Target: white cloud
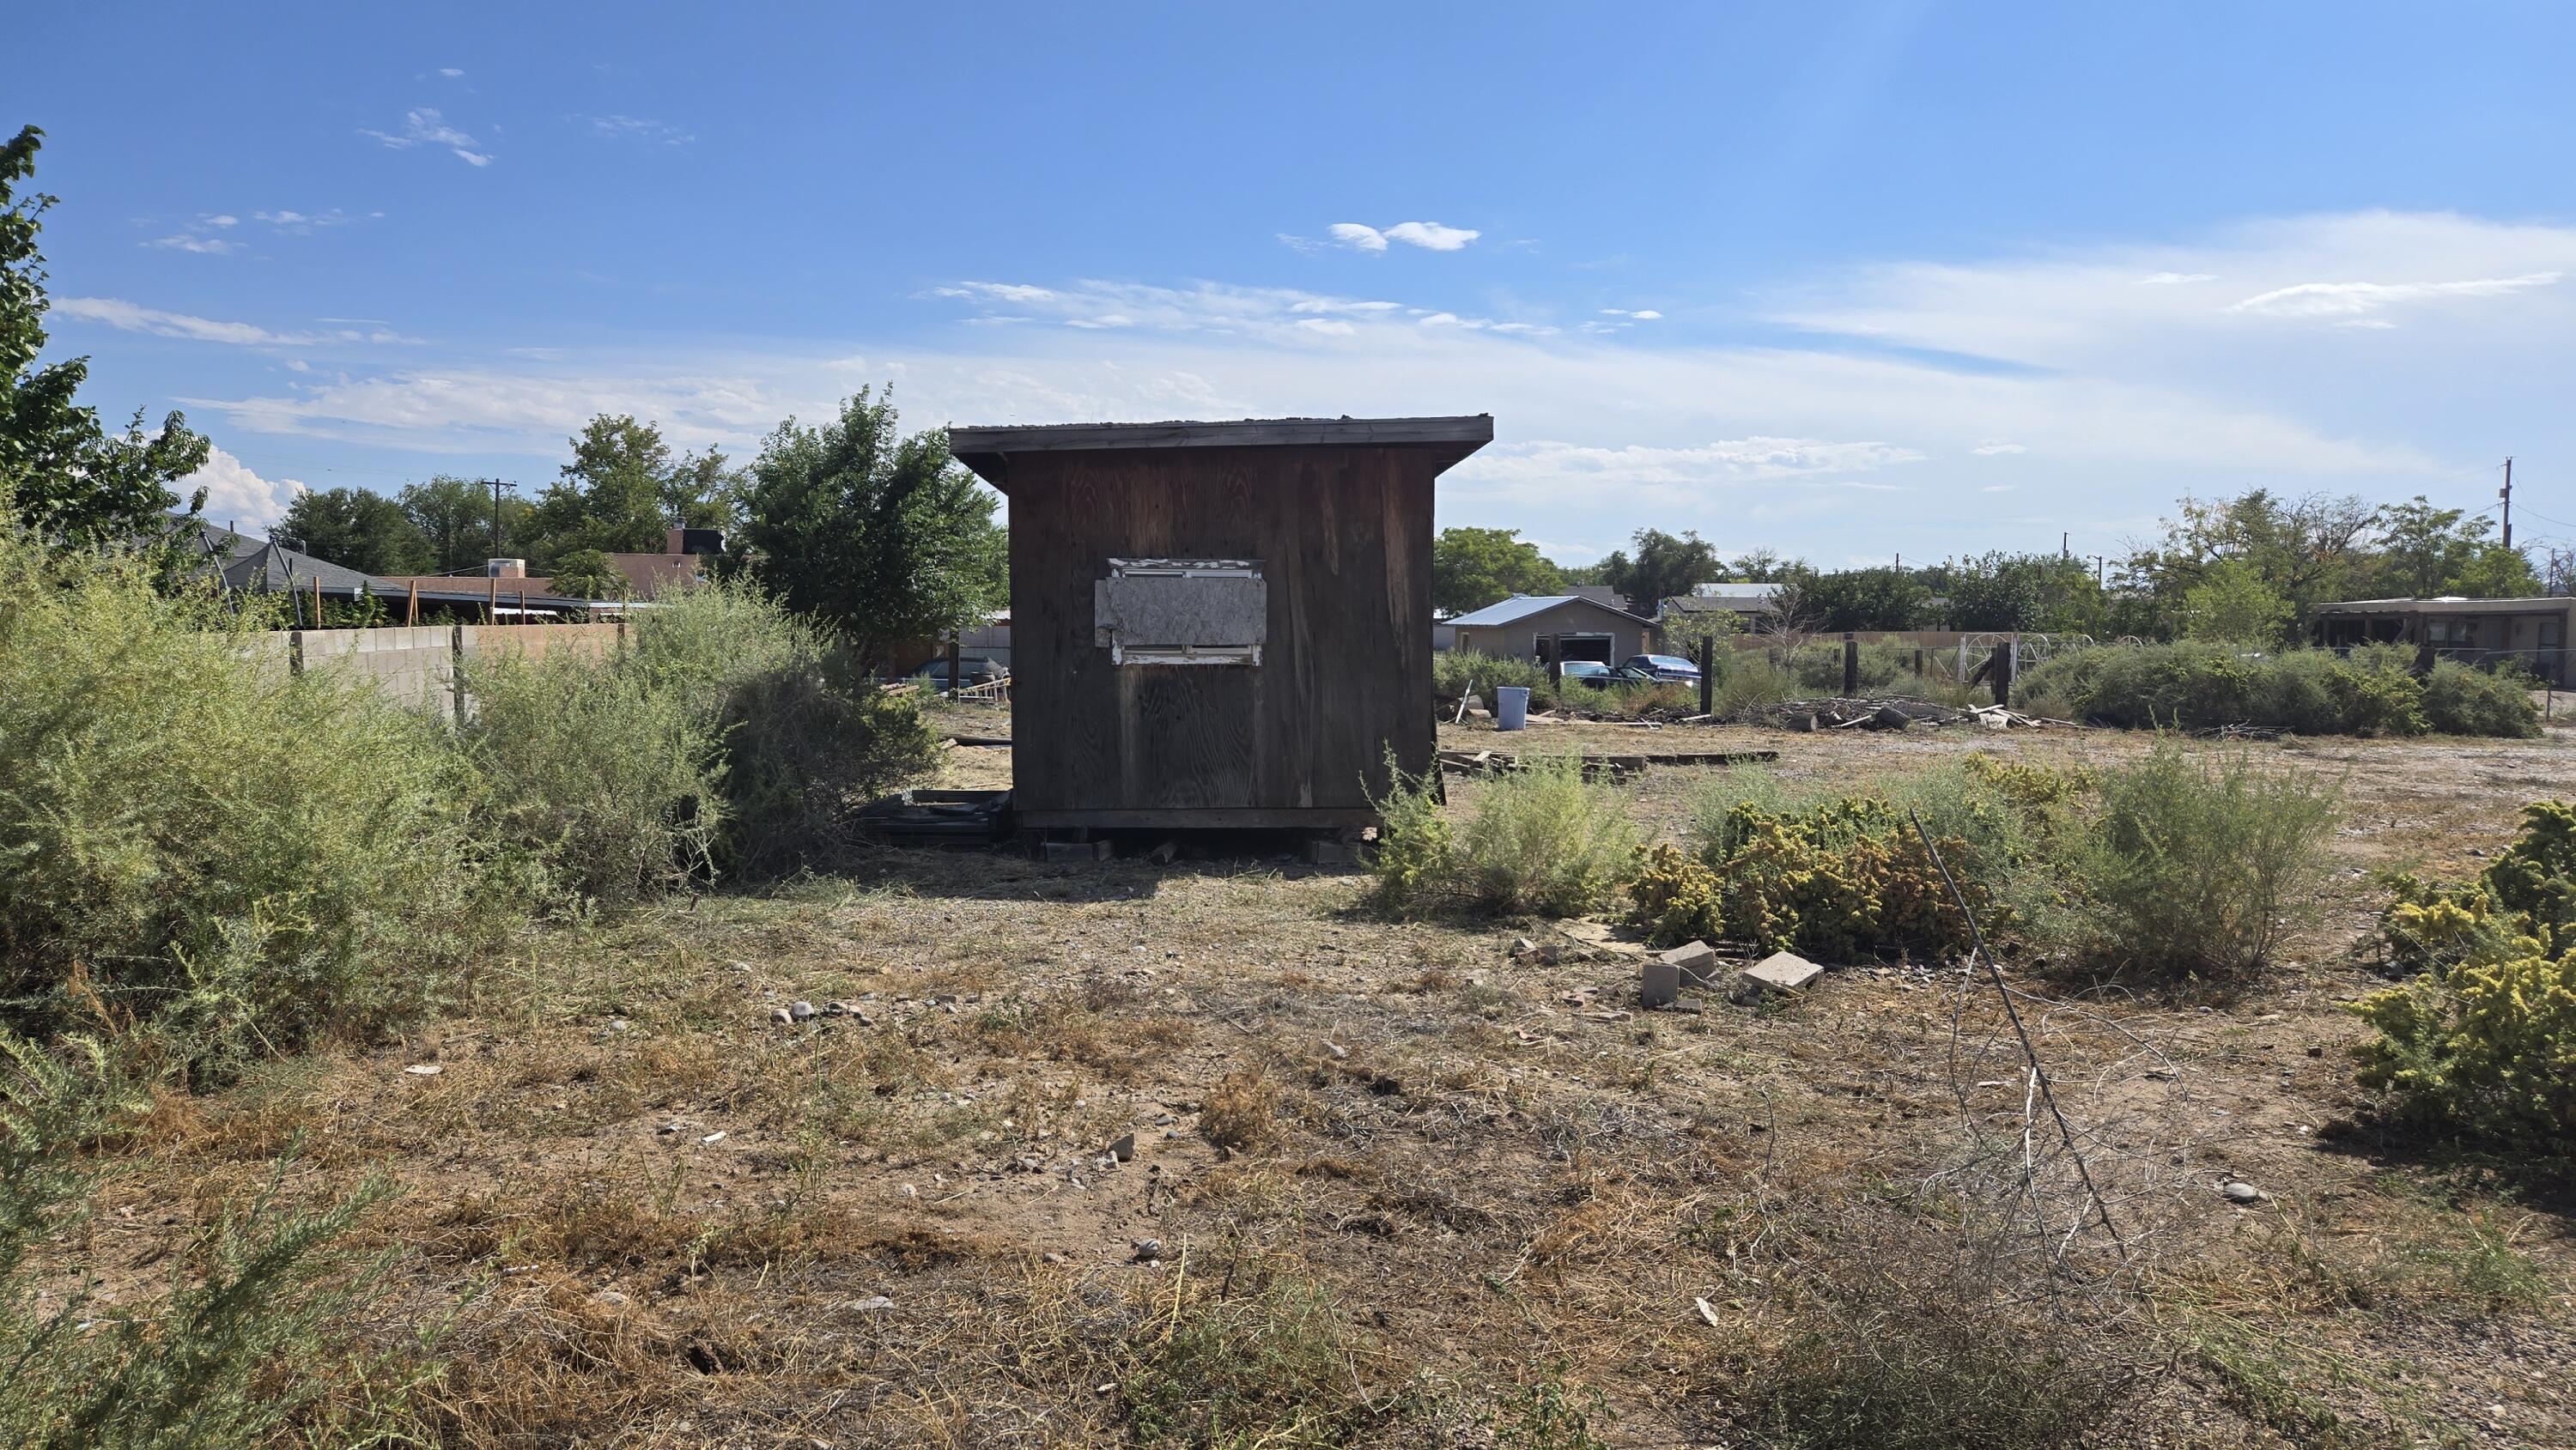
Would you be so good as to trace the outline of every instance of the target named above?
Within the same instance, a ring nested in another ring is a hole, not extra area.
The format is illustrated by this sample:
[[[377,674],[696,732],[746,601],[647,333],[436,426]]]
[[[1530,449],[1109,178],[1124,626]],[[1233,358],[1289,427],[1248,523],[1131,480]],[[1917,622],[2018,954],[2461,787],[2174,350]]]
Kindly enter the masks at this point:
[[[576,116],[576,120],[586,120],[593,134],[611,139],[639,139],[674,146],[689,144],[696,139],[694,134],[681,128],[651,119],[612,114],[608,115]]]
[[[1436,222],[1406,221],[1382,229],[1352,222],[1335,223],[1328,229],[1332,239],[1347,247],[1372,254],[1387,252],[1390,242],[1402,242],[1413,247],[1442,252],[1460,251],[1481,235],[1479,231],[1446,226]]]
[[[2202,283],[2218,280],[2215,275],[2206,273],[2184,273],[2172,271],[2159,271],[2136,279],[2138,285],[2182,285]]]
[[[267,224],[282,232],[294,234],[307,234],[316,229],[345,226],[383,218],[385,213],[380,210],[360,214],[350,213],[335,207],[323,211],[308,213],[289,209],[254,211],[254,220]]]
[[[128,331],[190,340],[250,346],[310,346],[334,342],[388,344],[419,341],[380,327],[368,332],[346,327],[329,332],[279,332],[247,323],[215,320],[152,308],[115,298],[70,297],[55,300],[50,311],[62,316]]]
[[[2310,282],[2279,288],[2234,303],[2229,310],[2281,317],[2340,317],[2375,312],[2400,303],[2454,297],[2485,298],[2556,284],[2564,274],[2555,270],[2504,278],[2412,283]]]
[[[1980,444],[1968,451],[1975,456],[1991,456],[2024,454],[2030,451],[2025,445],[2003,440],[1991,440]]]
[[[1387,239],[1434,251],[1451,252],[1462,250],[1482,234],[1476,230],[1450,227],[1434,222],[1407,221],[1386,229],[1384,234]]]
[[[216,228],[229,228],[238,225],[238,218],[229,214],[214,214],[203,218],[204,223],[208,226]]]
[[[308,491],[303,483],[290,479],[266,480],[221,447],[211,447],[205,465],[175,486],[183,501],[201,487],[206,493],[202,516],[211,522],[255,534],[280,521],[297,497]]]
[[[143,244],[147,247],[182,251],[199,254],[228,254],[241,250],[238,244],[228,240],[184,232],[149,240]]]
[[[1334,223],[1329,228],[1329,233],[1334,240],[1353,249],[1371,253],[1384,253],[1388,247],[1387,236],[1375,228],[1358,223]]]
[[[970,281],[954,286],[934,289],[934,295],[947,297],[997,300],[1023,304],[1052,300],[1058,295],[1050,289],[1023,285]]]
[[[404,149],[426,144],[444,147],[457,157],[478,168],[489,165],[494,158],[491,154],[474,149],[480,144],[471,136],[447,124],[440,111],[434,108],[416,108],[406,112],[404,130],[396,134],[365,128],[358,133],[376,139],[389,148]]]
[[[461,78],[466,74],[462,68],[440,68],[437,73],[444,78],[453,79]]]
[[[1664,314],[1657,310],[1649,309],[1639,309],[1603,308],[1599,310],[1601,315],[1626,318],[1634,320],[1646,321],[1663,319]]]
[[[1304,255],[1313,255],[1320,250],[1321,244],[1317,239],[1295,234],[1282,232],[1276,234],[1276,239],[1282,244]]]

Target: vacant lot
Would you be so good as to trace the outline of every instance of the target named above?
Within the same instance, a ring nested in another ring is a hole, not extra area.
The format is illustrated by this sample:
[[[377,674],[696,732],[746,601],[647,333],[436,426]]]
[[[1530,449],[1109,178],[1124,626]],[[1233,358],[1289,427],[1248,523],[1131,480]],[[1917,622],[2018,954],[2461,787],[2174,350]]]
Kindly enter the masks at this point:
[[[1857,964],[1792,1004],[1636,1012],[1633,960],[1542,922],[1391,926],[1360,911],[1366,877],[1272,858],[1044,866],[998,852],[887,852],[779,894],[688,899],[597,931],[550,930],[490,969],[476,1010],[400,1041],[282,1061],[220,1095],[168,1099],[106,1192],[88,1248],[132,1297],[156,1291],[193,1234],[278,1171],[289,1200],[341,1195],[380,1168],[405,1191],[366,1221],[366,1239],[397,1254],[368,1335],[420,1366],[433,1428],[457,1444],[812,1445],[1173,1442],[1743,1445],[1749,1404],[1845,1337],[1907,1328],[1851,1311],[1874,1282],[1937,1319],[1944,1255],[2069,1299],[2052,1320],[2096,1336],[2122,1389],[2097,1427],[2104,1444],[2576,1444],[2568,1204],[2533,1184],[2438,1163],[2354,1129],[2346,1002],[2377,983],[2357,944],[2380,900],[2366,873],[2399,864],[2459,875],[2508,837],[2523,802],[2576,791],[2576,755],[2557,731],[2537,742],[2289,743],[2254,747],[2347,778],[2351,809],[2324,919],[2244,994],[2146,998],[2015,973],[2024,1015],[2116,1213],[2130,1268],[2094,1233],[2058,1279],[2010,1233],[1962,1248],[1962,1209],[2010,1179],[2026,1124],[2024,1063],[1989,990],[1960,1000],[1956,963]],[[2146,748],[2113,732],[1808,734],[1599,726],[1537,728],[1522,739],[1628,750],[1776,748],[1782,771],[1833,780],[1958,750],[2100,760]],[[1677,827],[1693,771],[1658,767],[1631,789],[1641,822]],[[1008,751],[956,751],[954,783],[1006,782]],[[961,711],[951,729],[999,735],[1007,719]],[[2044,1195],[2046,1228],[2081,1227]],[[1562,952],[1515,958],[1517,936]]]

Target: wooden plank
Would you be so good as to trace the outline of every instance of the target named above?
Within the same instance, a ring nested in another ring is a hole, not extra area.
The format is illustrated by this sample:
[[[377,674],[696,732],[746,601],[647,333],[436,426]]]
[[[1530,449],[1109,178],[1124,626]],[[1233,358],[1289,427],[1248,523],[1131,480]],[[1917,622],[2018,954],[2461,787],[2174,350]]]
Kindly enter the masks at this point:
[[[1236,808],[1199,810],[1150,809],[1130,810],[1015,810],[1016,825],[1028,829],[1243,830],[1327,828],[1354,828],[1380,824],[1376,812],[1363,809],[1288,809]]]
[[[1490,442],[1494,432],[1490,414],[1403,418],[1253,419],[1214,422],[1180,421],[1135,424],[1089,423],[1050,425],[951,426],[947,432],[953,454],[1192,447],[1375,446]]]

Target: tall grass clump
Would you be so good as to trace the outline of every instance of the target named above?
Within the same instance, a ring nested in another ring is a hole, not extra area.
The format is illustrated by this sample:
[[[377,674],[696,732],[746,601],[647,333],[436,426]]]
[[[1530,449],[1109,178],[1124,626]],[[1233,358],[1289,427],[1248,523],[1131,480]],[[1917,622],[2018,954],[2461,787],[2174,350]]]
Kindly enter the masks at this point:
[[[1462,821],[1451,822],[1436,773],[1412,778],[1397,772],[1390,791],[1376,802],[1384,824],[1371,859],[1381,906],[1409,916],[1455,913],[1580,915],[1608,903],[1633,869],[1640,837],[1618,786],[1588,779],[1577,757],[1523,757],[1520,767],[1480,782],[1473,805]]]
[[[2170,734],[2161,736],[2145,759],[2099,772],[2096,802],[2064,861],[2069,888],[2054,935],[2090,964],[2166,976],[2244,974],[2261,966],[2292,921],[2312,905],[2307,892],[2324,866],[2324,845],[2338,818],[2340,786],[2313,773],[2264,764],[2244,750],[2194,756]]]
[[[475,830],[473,778],[438,720],[397,706],[327,670],[295,674],[257,611],[229,612],[212,594],[162,593],[139,563],[49,550],[0,521],[0,1019],[29,1034],[163,1032],[201,1063],[292,1049],[328,1031],[377,1029],[451,997],[466,965],[517,921],[520,897]]]

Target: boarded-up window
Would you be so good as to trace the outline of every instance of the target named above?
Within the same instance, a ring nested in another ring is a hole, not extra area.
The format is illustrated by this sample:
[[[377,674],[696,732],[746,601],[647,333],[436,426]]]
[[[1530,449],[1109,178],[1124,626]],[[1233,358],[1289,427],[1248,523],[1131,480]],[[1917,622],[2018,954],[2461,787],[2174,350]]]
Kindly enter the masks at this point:
[[[1095,643],[1110,650],[1113,662],[1123,665],[1224,664],[1258,665],[1267,630],[1267,591],[1258,560],[1111,559],[1109,577],[1095,581]]]

